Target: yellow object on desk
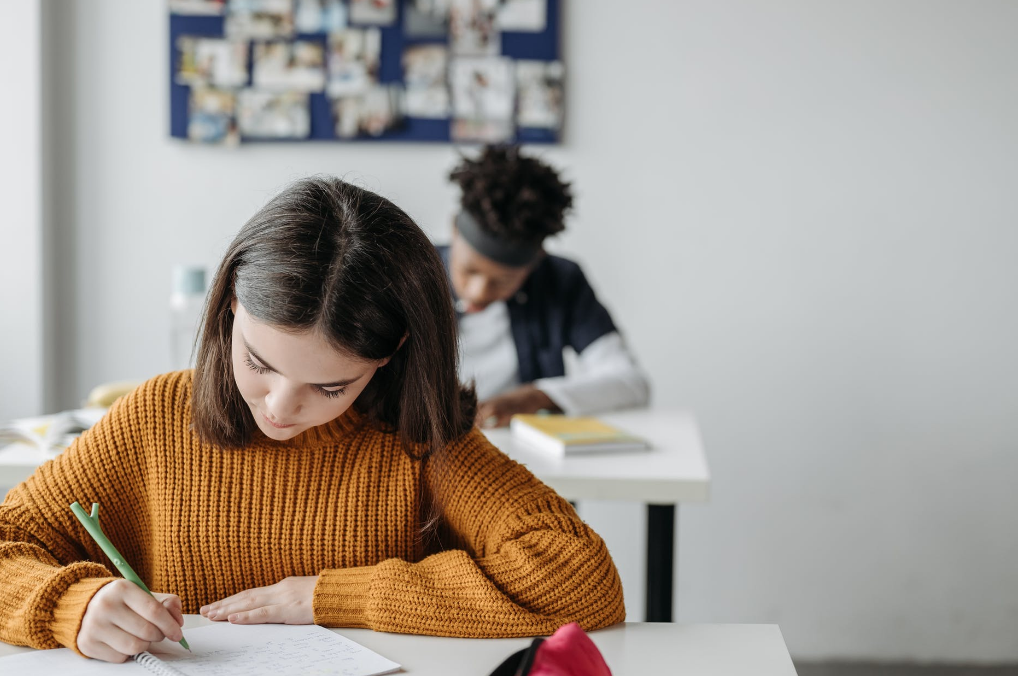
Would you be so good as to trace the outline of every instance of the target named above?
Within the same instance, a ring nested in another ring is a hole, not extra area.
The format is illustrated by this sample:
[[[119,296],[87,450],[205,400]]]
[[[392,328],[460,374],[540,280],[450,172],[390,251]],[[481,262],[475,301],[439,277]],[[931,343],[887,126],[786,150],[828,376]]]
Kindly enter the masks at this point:
[[[510,423],[510,429],[513,436],[528,445],[560,455],[594,452],[614,452],[640,450],[649,448],[649,443],[644,439],[628,433],[593,417],[576,417],[554,414],[519,414],[513,416]]]
[[[139,381],[120,381],[100,385],[92,389],[88,396],[85,405],[87,407],[98,407],[109,408],[117,399],[133,390],[142,383]]]

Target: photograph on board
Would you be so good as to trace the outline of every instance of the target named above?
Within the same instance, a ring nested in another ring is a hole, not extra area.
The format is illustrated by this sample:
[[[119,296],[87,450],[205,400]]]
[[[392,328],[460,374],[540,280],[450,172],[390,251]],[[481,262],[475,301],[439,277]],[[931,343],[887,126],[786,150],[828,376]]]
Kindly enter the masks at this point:
[[[265,39],[291,37],[294,32],[292,0],[230,0],[227,6],[225,18],[225,33],[227,37],[238,39]]]
[[[350,0],[349,17],[350,23],[354,24],[372,26],[391,26],[396,22],[397,10],[396,0]]]
[[[451,134],[454,140],[465,141],[499,142],[509,140],[514,132],[514,89],[513,64],[510,59],[499,57],[481,58],[460,58],[452,60],[449,69],[449,79],[452,92],[453,115]]]
[[[564,69],[562,63],[557,61],[551,62],[524,60],[517,60],[515,64],[517,91],[517,125],[523,127],[559,129],[562,123],[564,94],[563,89],[563,77]]]
[[[504,120],[512,120],[514,112],[514,91],[513,62],[509,59],[501,57],[487,57],[485,58],[453,58],[449,67],[449,80],[452,93],[453,117],[467,119]]]
[[[297,33],[305,34],[328,33],[341,30],[347,26],[347,8],[342,0],[297,0],[294,15],[294,22]]]
[[[437,39],[446,37],[448,33],[448,25],[449,15],[448,0],[437,2],[433,0],[418,0],[406,2],[403,6],[402,15],[403,33],[405,37],[417,39],[432,38]]]
[[[310,115],[308,94],[299,92],[278,92],[250,89],[240,90],[237,103],[237,117],[240,134],[245,137],[265,139],[304,139],[310,135]]]
[[[408,117],[429,118],[447,118],[450,114],[450,102],[447,79],[448,50],[444,44],[428,44],[409,47],[404,50],[403,57],[404,81],[406,89],[406,113]]]
[[[381,31],[375,27],[367,29],[348,29],[330,34],[328,40],[327,71],[328,69],[327,94],[332,98],[356,94],[364,91],[377,82],[381,47]]]
[[[176,40],[179,56],[175,80],[177,84],[193,86],[198,85],[208,85],[222,87],[235,87],[244,86],[248,80],[248,43],[243,40],[232,40],[186,36],[182,36]]]
[[[254,46],[253,83],[255,87],[264,90],[308,92],[322,92],[326,82],[324,49],[321,43],[303,40],[291,41],[256,42]]]
[[[189,113],[187,131],[188,139],[194,142],[217,145],[236,145],[240,141],[236,120],[236,94],[232,91],[199,86],[191,89],[189,99]]]
[[[512,120],[487,120],[453,119],[450,128],[450,136],[453,141],[462,142],[491,143],[503,143],[513,141],[515,130]]]
[[[171,13],[182,15],[222,15],[226,4],[225,0],[168,0],[168,6]]]
[[[392,129],[398,128],[402,123],[404,116],[404,104],[402,87],[395,85],[381,85],[372,87],[360,94],[342,97],[332,102],[336,136],[340,138],[354,138],[362,136],[379,136]]]
[[[495,22],[496,28],[501,31],[522,32],[543,32],[546,27],[547,8],[546,0],[502,0],[498,9]]]
[[[451,0],[449,7],[449,41],[451,51],[457,55],[496,55],[500,53],[501,46],[500,35],[495,27],[495,16],[499,0]]]

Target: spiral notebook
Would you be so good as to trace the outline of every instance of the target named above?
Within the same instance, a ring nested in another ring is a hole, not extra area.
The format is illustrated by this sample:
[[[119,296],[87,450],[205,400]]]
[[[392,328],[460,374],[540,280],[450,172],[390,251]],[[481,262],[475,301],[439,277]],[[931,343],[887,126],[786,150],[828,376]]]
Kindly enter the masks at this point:
[[[283,674],[314,674],[324,676],[373,676],[400,671],[400,665],[337,633],[315,625],[235,625],[225,623],[185,629],[185,634],[192,649],[190,653],[174,643],[164,641],[124,664],[113,664],[83,658],[68,649],[42,650],[0,658],[0,672],[6,676],[36,676],[53,673],[66,675],[101,676],[111,674],[150,676],[154,674],[161,676],[279,676]]]

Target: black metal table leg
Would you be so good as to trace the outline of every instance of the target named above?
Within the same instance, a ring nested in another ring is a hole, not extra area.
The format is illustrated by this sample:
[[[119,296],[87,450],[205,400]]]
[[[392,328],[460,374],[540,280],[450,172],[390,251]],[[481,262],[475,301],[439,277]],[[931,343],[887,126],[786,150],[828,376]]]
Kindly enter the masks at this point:
[[[674,572],[674,547],[675,505],[658,505],[648,504],[647,580],[645,617],[647,622],[671,622],[673,617],[672,607]]]

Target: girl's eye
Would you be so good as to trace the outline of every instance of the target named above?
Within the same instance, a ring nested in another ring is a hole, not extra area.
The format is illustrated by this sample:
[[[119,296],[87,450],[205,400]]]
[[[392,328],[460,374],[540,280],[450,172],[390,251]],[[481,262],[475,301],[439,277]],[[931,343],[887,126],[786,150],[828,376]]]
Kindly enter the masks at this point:
[[[259,365],[254,362],[249,354],[245,359],[246,364],[254,371],[257,373],[262,374],[268,373],[270,369],[263,366]]]
[[[324,396],[330,399],[344,395],[347,388],[343,387],[335,390],[331,390],[320,387],[316,387],[315,389]],[[245,358],[246,365],[258,374],[267,374],[271,369],[260,365],[254,362],[249,353]]]

